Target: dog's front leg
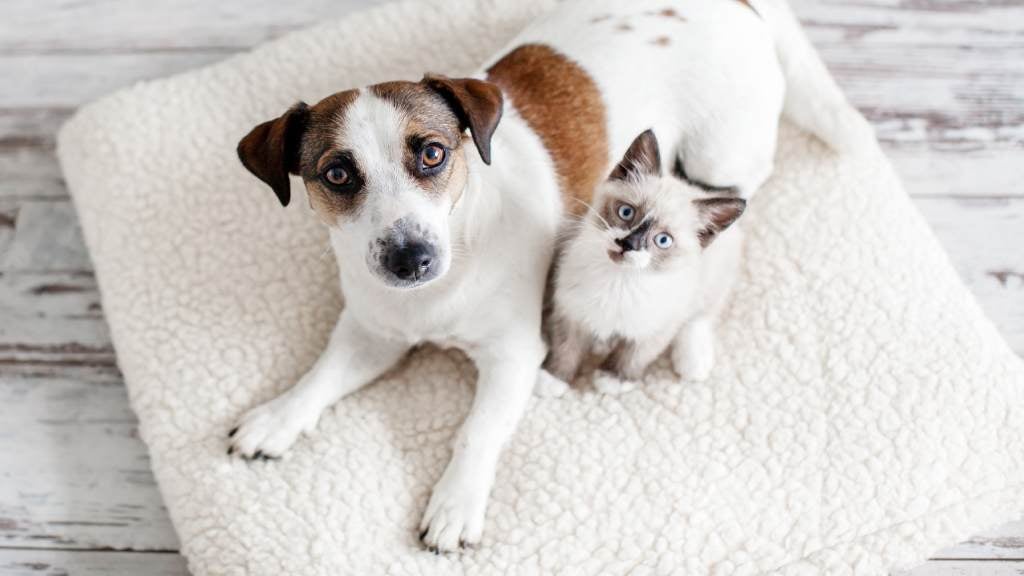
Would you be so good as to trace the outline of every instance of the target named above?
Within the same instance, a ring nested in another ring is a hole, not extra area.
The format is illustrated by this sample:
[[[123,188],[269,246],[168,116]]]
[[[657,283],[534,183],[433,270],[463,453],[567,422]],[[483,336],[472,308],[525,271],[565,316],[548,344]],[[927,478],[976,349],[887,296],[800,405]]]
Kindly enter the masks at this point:
[[[341,398],[368,384],[396,363],[408,349],[408,345],[383,339],[366,330],[352,315],[343,311],[333,331],[328,345],[312,368],[291,388],[277,397],[249,411],[229,434],[230,439],[229,454],[236,453],[245,458],[277,458],[293,444],[301,433],[311,431],[316,425],[322,412]]]
[[[448,551],[478,543],[482,534],[487,502],[502,447],[514,431],[528,403],[543,355],[543,345],[537,337],[510,342],[504,341],[498,345],[470,353],[478,368],[479,378],[473,404],[454,441],[452,457],[444,473],[435,486],[420,526],[422,542],[434,551]]]

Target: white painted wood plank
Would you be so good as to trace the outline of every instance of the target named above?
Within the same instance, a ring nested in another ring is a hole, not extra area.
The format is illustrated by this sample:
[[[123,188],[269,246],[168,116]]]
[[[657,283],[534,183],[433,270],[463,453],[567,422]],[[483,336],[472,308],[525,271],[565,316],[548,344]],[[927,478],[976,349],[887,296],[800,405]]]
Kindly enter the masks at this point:
[[[912,195],[1024,195],[1021,177],[1024,173],[1024,37],[1019,24],[1024,21],[1024,2],[954,2],[939,0],[904,2],[897,0],[792,0],[809,35],[853,103],[868,116]]]
[[[109,52],[140,52],[190,50],[198,48],[241,49],[274,38],[288,31],[324,20],[341,18],[372,3],[381,4],[391,0],[306,0],[285,2],[274,0],[223,1],[212,3],[207,0],[162,0],[158,2],[134,2],[121,0],[51,1],[42,9],[38,0],[4,0],[0,25],[0,51],[8,53]]]
[[[99,293],[92,273],[34,273],[0,272],[0,354],[0,375],[72,376],[83,381],[107,381],[119,379],[114,352],[101,308]]]
[[[75,551],[0,549],[0,576],[188,576],[185,560],[177,553],[151,553],[96,551]]]
[[[4,78],[4,90],[0,91],[0,108],[30,108],[75,107],[98,98],[115,90],[143,80],[159,78],[203,66],[224,58],[232,52],[205,49],[185,52],[147,53],[26,55],[0,54],[0,78]]]
[[[945,248],[958,271],[987,314],[995,323],[1015,351],[1024,356],[1024,199],[918,198],[915,202]]]
[[[0,200],[0,271],[90,271],[92,268],[74,209],[69,199],[36,201]]]
[[[975,559],[979,558],[1013,560],[1024,562],[1024,520],[1010,523],[982,533],[971,538],[966,542],[941,550],[934,554],[935,559]]]
[[[185,560],[179,555],[171,553],[147,553],[125,552],[37,550],[20,550],[0,549],[0,576],[140,576],[189,576]],[[892,576],[1024,576],[1024,562],[967,561],[931,561],[911,570],[896,573]]]
[[[932,561],[911,570],[894,574],[894,576],[1024,576],[1024,562],[996,561],[964,560],[966,561]]]
[[[178,545],[153,478],[145,448],[137,435],[137,420],[128,405],[126,392],[120,380],[86,382],[78,379],[48,378],[25,378],[0,374],[0,543],[4,546],[84,549],[93,548],[176,550]]]
[[[935,196],[1024,197],[1024,145],[991,145],[975,142],[969,144],[973,149],[960,151],[938,149],[944,142],[933,139],[909,143],[883,142],[883,147],[901,178],[908,193],[916,197]]]
[[[47,198],[67,196],[62,175],[55,153],[55,137],[61,123],[69,117],[72,112],[71,108],[19,108],[15,109],[0,109],[0,193],[0,197]]]
[[[305,0],[282,3],[271,0],[248,0],[244,2],[219,2],[215,7],[202,0],[164,0],[148,3],[136,3],[120,0],[63,1],[49,2],[44,10],[33,0],[6,0],[0,27],[0,51],[9,53],[98,52],[136,52],[182,50],[201,48],[243,48],[279,35],[283,32],[328,19],[342,18],[351,11],[370,4],[365,0]],[[870,34],[883,33],[897,41],[918,44],[918,37],[900,32],[906,26],[947,33],[946,42],[996,44],[1019,33],[1019,2],[926,0],[903,2],[899,0],[793,0],[793,4],[807,27],[822,28],[843,24],[843,38],[854,40]]]

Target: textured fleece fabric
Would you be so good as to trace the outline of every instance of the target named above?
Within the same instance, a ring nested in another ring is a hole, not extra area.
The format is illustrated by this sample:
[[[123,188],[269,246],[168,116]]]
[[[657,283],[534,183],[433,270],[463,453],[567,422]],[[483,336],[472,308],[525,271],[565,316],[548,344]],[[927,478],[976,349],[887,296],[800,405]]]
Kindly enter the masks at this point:
[[[235,157],[235,144],[254,124],[278,115],[299,98],[312,101],[339,89],[396,78],[417,79],[425,70],[466,74],[499,49],[547,2],[448,1],[387,6],[294,34],[206,69],[137,86],[83,108],[61,132],[59,153],[95,266],[115,347],[154,470],[189,565],[195,575],[446,574],[878,574],[923,560],[936,549],[1021,513],[1024,368],[974,302],[880,152],[858,159],[837,157],[788,125],[782,130],[775,174],[744,216],[748,239],[742,279],[718,333],[719,362],[709,382],[677,383],[663,359],[636,392],[610,398],[585,389],[554,400],[535,398],[500,462],[481,548],[460,555],[436,556],[420,549],[415,532],[430,490],[448,460],[450,441],[472,398],[475,370],[461,352],[419,349],[390,374],[327,411],[313,434],[303,437],[282,461],[248,463],[226,456],[225,435],[244,411],[291,386],[319,354],[343,301],[324,232],[301,197],[283,210],[267,188],[244,170]]]

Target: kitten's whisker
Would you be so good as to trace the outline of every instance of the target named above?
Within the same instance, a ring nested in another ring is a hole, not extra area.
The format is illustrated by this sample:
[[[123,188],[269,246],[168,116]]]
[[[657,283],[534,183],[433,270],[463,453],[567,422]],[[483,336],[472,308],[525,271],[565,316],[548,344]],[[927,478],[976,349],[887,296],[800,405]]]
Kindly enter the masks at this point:
[[[572,197],[573,200],[581,204],[587,208],[589,212],[594,214],[604,225],[606,229],[610,229],[611,226],[592,205],[576,197]],[[580,216],[580,220],[583,221],[584,216]]]

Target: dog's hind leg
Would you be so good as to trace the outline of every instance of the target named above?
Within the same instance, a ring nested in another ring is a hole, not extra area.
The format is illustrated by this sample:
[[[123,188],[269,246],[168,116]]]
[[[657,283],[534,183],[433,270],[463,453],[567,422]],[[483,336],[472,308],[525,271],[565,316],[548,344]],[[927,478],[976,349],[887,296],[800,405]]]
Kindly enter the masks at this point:
[[[407,345],[382,339],[368,331],[349,314],[343,311],[333,331],[328,345],[314,366],[291,388],[277,397],[249,411],[229,434],[228,454],[237,454],[245,458],[275,458],[281,456],[295,441],[301,433],[311,431],[316,425],[322,412],[341,398],[368,384],[395,364],[409,350]]]

